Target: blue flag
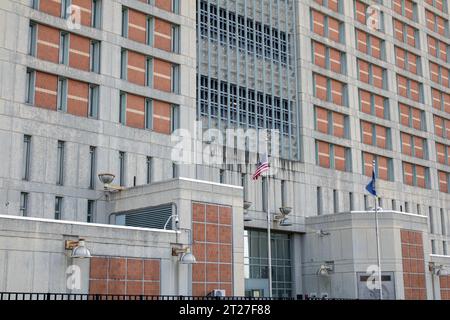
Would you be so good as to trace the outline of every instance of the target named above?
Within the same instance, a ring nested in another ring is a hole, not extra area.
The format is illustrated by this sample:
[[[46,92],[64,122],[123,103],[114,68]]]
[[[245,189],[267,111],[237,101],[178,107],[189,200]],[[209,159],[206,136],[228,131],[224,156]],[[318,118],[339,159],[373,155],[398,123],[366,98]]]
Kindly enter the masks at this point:
[[[373,170],[372,175],[372,179],[366,187],[366,190],[374,196],[377,196],[375,184],[376,180],[375,177],[375,173]]]

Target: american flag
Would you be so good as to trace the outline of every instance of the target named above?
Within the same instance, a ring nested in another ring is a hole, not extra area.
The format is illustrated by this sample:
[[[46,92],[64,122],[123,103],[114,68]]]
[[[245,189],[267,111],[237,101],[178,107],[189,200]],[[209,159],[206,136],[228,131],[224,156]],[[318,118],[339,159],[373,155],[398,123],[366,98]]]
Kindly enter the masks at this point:
[[[252,177],[253,180],[257,180],[261,174],[269,170],[270,169],[269,164],[268,158],[266,154],[264,154],[261,158],[255,171]]]

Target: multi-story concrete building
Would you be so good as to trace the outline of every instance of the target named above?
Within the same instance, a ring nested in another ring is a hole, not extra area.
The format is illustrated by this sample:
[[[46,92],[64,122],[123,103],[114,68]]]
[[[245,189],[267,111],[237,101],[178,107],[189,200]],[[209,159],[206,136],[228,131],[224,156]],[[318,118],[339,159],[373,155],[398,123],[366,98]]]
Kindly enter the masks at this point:
[[[268,295],[267,213],[270,217],[273,296],[320,295],[355,298],[370,297],[370,267],[377,264],[373,201],[365,189],[375,160],[379,201],[381,262],[385,297],[400,299],[450,299],[450,280],[444,271],[450,267],[449,244],[450,112],[449,3],[445,0],[226,0],[7,0],[0,2],[0,88],[0,144],[3,150],[0,171],[0,260],[0,291],[67,291],[118,294],[180,294],[205,295],[215,289],[224,289],[227,295]],[[210,134],[200,139],[206,129],[275,129],[280,139],[271,143],[272,177],[251,181],[259,155],[236,147],[234,140],[244,139],[247,150],[249,135],[243,132],[228,137],[224,148]],[[87,263],[74,262],[57,242],[83,236],[94,257]],[[174,242],[187,245],[198,260],[192,267],[181,266],[171,251]],[[80,288],[66,288],[65,269],[78,263],[85,274]],[[189,161],[177,162],[177,128],[187,135]],[[115,174],[114,183],[123,188],[105,189],[96,176],[104,172]],[[169,223],[176,231],[161,230],[172,215],[179,218],[179,226]],[[279,218],[280,207],[291,207],[290,222]],[[220,163],[204,161],[206,155],[219,155]],[[244,199],[250,207],[243,213]]]

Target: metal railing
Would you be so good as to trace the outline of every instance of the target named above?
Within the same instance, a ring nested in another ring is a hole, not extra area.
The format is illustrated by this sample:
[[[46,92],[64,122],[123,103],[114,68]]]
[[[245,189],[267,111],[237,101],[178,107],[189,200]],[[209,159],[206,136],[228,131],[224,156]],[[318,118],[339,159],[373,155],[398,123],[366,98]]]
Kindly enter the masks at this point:
[[[283,300],[287,301],[300,300],[344,300],[342,299],[334,299],[312,298],[300,295],[295,298],[293,297],[288,298],[282,297],[280,298],[276,297],[272,298],[264,297],[227,296],[222,297],[218,296],[204,296],[160,295],[119,295],[97,294],[60,293],[36,293],[14,292],[0,292],[0,300],[21,301],[95,301],[106,300],[119,301],[123,300],[140,301],[174,301],[187,300],[206,301],[223,300],[246,301],[260,301]]]

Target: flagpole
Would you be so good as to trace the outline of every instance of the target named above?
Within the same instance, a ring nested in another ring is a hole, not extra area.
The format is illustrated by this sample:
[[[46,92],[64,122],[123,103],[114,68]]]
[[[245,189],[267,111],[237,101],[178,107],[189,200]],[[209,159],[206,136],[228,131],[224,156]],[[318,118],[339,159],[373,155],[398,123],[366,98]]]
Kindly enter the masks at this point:
[[[270,203],[270,166],[268,148],[268,133],[266,130],[266,152],[267,160],[269,164],[269,168],[267,176],[267,231],[267,238],[268,244],[267,242],[268,252],[268,271],[269,291],[269,298],[272,298],[272,277],[271,244],[271,226]]]
[[[383,299],[382,278],[381,266],[380,245],[379,233],[378,216],[378,195],[376,192],[374,198],[375,204],[375,230],[376,234],[377,254],[378,275],[378,277],[380,294],[379,299],[381,300]],[[375,176],[375,160],[373,160],[373,173]],[[375,190],[377,190],[376,187],[376,178],[375,181]]]

